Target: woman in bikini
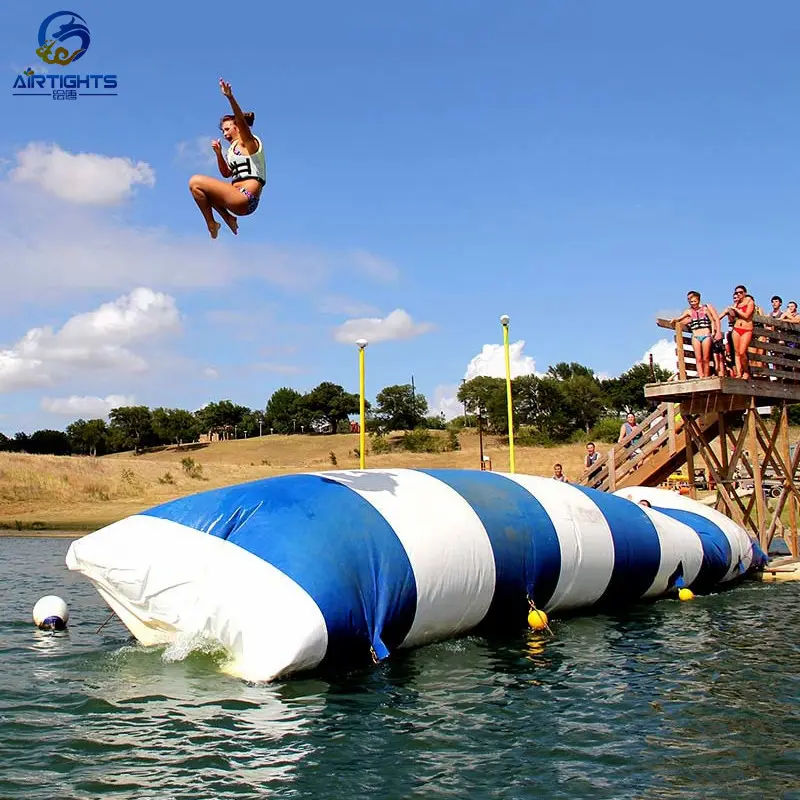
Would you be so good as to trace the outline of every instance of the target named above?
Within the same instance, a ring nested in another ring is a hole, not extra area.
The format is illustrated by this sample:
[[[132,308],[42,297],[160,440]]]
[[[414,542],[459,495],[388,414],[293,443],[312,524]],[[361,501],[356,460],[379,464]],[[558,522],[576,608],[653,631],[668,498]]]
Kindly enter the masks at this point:
[[[713,341],[722,339],[720,320],[716,310],[709,304],[701,304],[701,294],[696,291],[691,291],[686,295],[689,306],[680,317],[670,320],[673,325],[679,322],[688,325],[692,335],[692,343],[697,368],[698,378],[710,377],[710,361]]]
[[[212,145],[217,157],[218,168],[223,177],[232,179],[230,183],[202,175],[193,175],[189,182],[189,189],[205,220],[212,239],[216,239],[221,225],[214,217],[215,210],[235,235],[238,231],[238,223],[234,215],[245,216],[253,213],[257,208],[262,190],[266,183],[266,165],[262,141],[251,133],[255,115],[251,112],[243,113],[232,93],[230,85],[220,78],[219,84],[222,92],[229,100],[233,113],[223,117],[220,122],[221,132],[230,145],[224,157],[219,140],[212,141]]]
[[[734,303],[724,310],[723,314],[728,314],[733,326],[732,335],[735,357],[735,377],[750,380],[748,350],[753,334],[753,317],[756,309],[754,298],[747,293],[746,287],[738,285],[733,293]]]

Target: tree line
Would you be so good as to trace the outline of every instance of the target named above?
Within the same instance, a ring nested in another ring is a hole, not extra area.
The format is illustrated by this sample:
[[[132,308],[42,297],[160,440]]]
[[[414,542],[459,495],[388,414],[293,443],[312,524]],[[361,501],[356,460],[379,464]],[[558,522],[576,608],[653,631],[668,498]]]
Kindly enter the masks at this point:
[[[359,396],[332,382],[323,382],[304,394],[287,386],[276,390],[261,410],[237,404],[228,399],[213,402],[194,412],[176,408],[128,406],[111,409],[107,422],[102,419],[76,419],[63,431],[44,429],[29,434],[20,431],[12,439],[0,433],[0,450],[54,455],[98,455],[160,446],[197,442],[201,435],[238,439],[269,434],[300,435],[350,432],[350,420],[359,413]],[[672,374],[661,368],[640,363],[616,378],[599,379],[589,367],[573,362],[562,362],[550,367],[544,376],[528,375],[512,379],[514,428],[534,443],[549,444],[592,435],[600,441],[616,441],[622,414],[648,411],[651,405],[644,397],[644,385],[655,380],[667,380]],[[387,386],[377,393],[374,404],[366,401],[367,430],[376,437],[396,430],[439,429],[481,425],[489,433],[508,435],[507,407],[505,379],[479,376],[461,384],[457,396],[465,414],[446,423],[443,415],[431,415],[426,397],[409,384]]]

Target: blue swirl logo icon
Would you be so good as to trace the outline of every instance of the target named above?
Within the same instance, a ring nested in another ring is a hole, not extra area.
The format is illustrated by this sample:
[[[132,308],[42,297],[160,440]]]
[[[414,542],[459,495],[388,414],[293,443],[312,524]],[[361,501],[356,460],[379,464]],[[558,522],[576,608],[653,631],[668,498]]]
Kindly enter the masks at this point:
[[[41,24],[38,35],[39,46],[35,53],[47,64],[67,65],[83,57],[88,49],[90,42],[90,33],[85,21],[80,15],[71,11],[58,11],[48,16]],[[69,41],[69,47],[55,45],[67,44]]]

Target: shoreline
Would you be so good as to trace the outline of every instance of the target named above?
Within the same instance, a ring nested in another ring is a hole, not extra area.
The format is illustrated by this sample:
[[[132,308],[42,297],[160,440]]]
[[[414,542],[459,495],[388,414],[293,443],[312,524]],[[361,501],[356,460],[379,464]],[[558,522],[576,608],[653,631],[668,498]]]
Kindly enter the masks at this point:
[[[38,529],[18,530],[0,529],[0,539],[5,538],[47,538],[70,539],[77,539],[91,532],[90,530],[77,531],[68,531],[61,529]]]

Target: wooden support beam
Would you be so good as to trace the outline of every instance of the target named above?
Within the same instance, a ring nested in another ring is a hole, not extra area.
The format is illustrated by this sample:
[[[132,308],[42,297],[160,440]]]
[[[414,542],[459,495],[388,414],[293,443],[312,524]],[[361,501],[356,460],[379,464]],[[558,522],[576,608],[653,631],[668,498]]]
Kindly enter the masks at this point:
[[[758,536],[761,547],[766,551],[769,545],[766,539],[766,533],[765,506],[763,490],[763,479],[757,432],[757,420],[758,414],[756,400],[752,397],[750,410],[745,415],[748,432],[747,440],[753,467],[754,490]]]
[[[687,471],[689,477],[690,491],[690,497],[696,500],[697,491],[696,493],[694,463],[694,452],[693,437],[696,429],[694,425],[695,420],[693,416],[685,416],[685,444]]]

